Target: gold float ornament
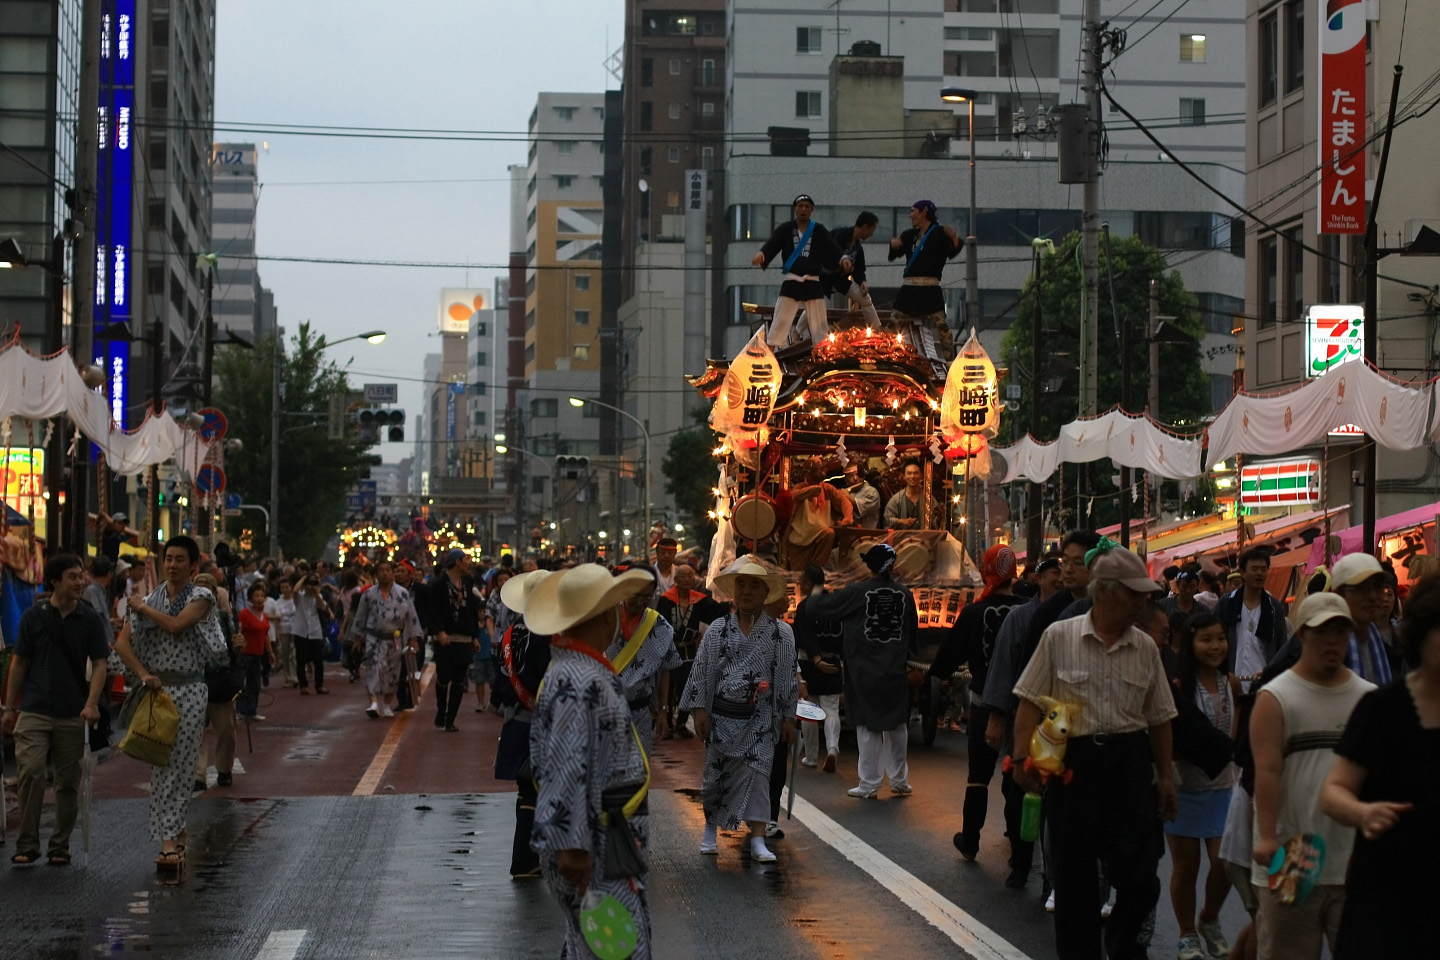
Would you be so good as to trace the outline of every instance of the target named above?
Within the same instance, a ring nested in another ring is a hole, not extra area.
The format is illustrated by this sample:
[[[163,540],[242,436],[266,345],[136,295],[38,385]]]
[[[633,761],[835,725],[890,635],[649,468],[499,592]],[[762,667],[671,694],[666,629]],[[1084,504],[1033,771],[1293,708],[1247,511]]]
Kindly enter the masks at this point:
[[[768,424],[781,384],[781,369],[772,351],[765,341],[762,327],[732,361],[711,413],[710,424],[713,429],[722,434],[733,447],[752,449],[764,442],[768,434]]]
[[[366,551],[383,547],[385,551],[385,558],[389,559],[398,538],[393,531],[375,524],[367,524],[360,527],[346,529],[342,534],[338,551],[340,564],[344,566],[357,551]]]
[[[972,456],[984,449],[983,438],[995,436],[998,431],[1000,410],[996,372],[992,362],[972,329],[971,335],[950,366],[942,395],[940,431],[953,450],[967,434],[979,436],[982,441],[977,448],[973,441],[967,441],[967,446],[959,448],[973,451],[961,455]]]
[[[812,359],[819,363],[829,363],[842,359],[854,359],[864,362],[918,360],[917,356],[905,341],[902,334],[863,328],[854,327],[830,333],[823,341],[812,349]]]

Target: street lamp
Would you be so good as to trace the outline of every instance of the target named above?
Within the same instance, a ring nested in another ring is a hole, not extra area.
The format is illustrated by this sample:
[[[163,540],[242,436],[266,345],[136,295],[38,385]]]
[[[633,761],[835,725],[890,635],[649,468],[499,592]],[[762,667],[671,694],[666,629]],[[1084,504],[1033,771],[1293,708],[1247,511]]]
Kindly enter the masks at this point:
[[[966,326],[973,326],[978,320],[978,256],[975,244],[976,220],[976,183],[975,150],[974,105],[978,93],[972,89],[948,86],[941,89],[941,100],[948,103],[966,103],[968,108],[968,125],[969,147],[968,155],[969,175],[969,211],[966,244]]]
[[[282,341],[277,328],[274,339],[273,352],[271,439],[271,475],[270,510],[268,520],[271,550],[278,561],[281,556],[279,541],[279,480],[281,395],[282,353]],[[382,329],[367,332],[325,342],[319,348],[323,350],[350,341],[362,339],[372,344],[383,343],[387,334]]]
[[[648,559],[648,537],[652,524],[651,513],[649,444],[650,436],[647,426],[639,418],[616,406],[591,398],[572,397],[567,400],[572,407],[581,408],[588,403],[614,412],[633,422],[641,431],[643,440],[642,457],[644,461],[643,486],[644,512],[644,534],[646,538],[646,553]]]

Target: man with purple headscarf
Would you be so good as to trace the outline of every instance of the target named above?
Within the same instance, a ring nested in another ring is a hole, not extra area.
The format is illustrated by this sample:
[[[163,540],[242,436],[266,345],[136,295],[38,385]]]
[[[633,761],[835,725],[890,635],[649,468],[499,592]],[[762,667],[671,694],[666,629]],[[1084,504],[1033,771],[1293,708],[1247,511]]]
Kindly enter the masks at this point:
[[[907,258],[902,275],[902,286],[893,306],[894,313],[932,324],[939,339],[943,355],[948,360],[953,354],[953,341],[946,319],[946,307],[940,281],[945,262],[955,257],[964,245],[952,227],[938,224],[936,205],[932,201],[923,199],[915,201],[909,212],[912,227],[890,241],[889,259]]]

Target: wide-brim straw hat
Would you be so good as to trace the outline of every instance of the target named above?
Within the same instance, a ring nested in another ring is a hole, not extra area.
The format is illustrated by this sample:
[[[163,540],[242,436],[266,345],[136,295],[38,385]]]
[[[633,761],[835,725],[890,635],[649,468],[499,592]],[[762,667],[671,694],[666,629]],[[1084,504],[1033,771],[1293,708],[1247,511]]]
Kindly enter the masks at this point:
[[[766,582],[768,590],[765,600],[767,604],[776,601],[786,594],[787,582],[783,576],[771,573],[762,566],[753,562],[744,562],[737,567],[723,574],[716,576],[713,581],[714,585],[732,598],[736,595],[736,581],[741,577],[755,577]]]
[[[500,592],[501,601],[509,609],[518,614],[524,615],[530,593],[553,572],[545,570],[537,570],[511,577],[502,586]]]
[[[603,566],[594,563],[580,565],[544,578],[526,597],[524,619],[531,632],[543,636],[552,636],[563,633],[617,605],[635,592],[653,588],[654,577],[644,570],[629,570],[615,577]]]

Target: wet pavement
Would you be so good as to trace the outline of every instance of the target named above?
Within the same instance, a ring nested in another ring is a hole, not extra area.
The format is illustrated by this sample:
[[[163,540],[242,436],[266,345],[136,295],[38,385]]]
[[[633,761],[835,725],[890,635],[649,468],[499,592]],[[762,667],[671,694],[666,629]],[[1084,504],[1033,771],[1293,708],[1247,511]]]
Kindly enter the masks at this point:
[[[363,690],[345,683],[332,677],[330,698],[274,689],[251,731],[251,750],[242,729],[234,788],[206,790],[191,803],[189,864],[178,885],[157,880],[147,825],[146,768],[122,755],[99,765],[92,845],[71,868],[0,869],[0,895],[5,921],[0,957],[51,960],[145,953],[163,957],[286,960],[293,958],[554,958],[560,950],[559,913],[538,881],[514,882],[508,876],[514,795],[490,776],[499,718],[465,711],[458,734],[434,729],[430,704],[394,720],[368,721]],[[995,960],[1048,960],[1055,955],[1051,922],[1041,906],[1038,870],[1025,892],[1004,889],[1006,851],[997,785],[978,863],[964,863],[951,845],[965,783],[965,738],[942,731],[934,749],[911,745],[913,797],[858,801],[843,793],[853,782],[854,742],[848,743],[837,775],[800,768],[796,820],[781,820],[787,838],[773,843],[781,862],[763,866],[742,858],[740,835],[723,835],[718,859],[698,855],[700,746],[693,740],[662,741],[655,754],[650,882],[653,936],[658,958],[883,958],[943,955]],[[1176,937],[1167,899],[1162,899],[1152,957],[1171,956]],[[1222,917],[1233,935],[1244,918],[1232,896]]]

